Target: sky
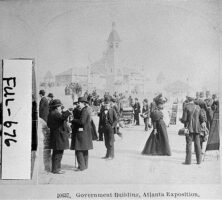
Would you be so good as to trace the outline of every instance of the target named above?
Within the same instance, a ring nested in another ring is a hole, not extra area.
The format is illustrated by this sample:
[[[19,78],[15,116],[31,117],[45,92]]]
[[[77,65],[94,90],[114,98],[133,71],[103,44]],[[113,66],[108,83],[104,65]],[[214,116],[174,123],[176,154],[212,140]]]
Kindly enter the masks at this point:
[[[219,59],[219,39],[217,25],[218,27],[218,1],[175,1],[159,0],[153,1],[149,0],[145,1],[141,0],[137,1],[128,0],[116,1],[56,1],[17,1],[1,2],[0,15],[0,54],[2,58],[9,57],[35,57],[37,60],[37,73],[40,81],[45,74],[49,69],[55,75],[72,67],[85,67],[96,60],[100,59],[107,46],[106,41],[111,30],[112,21],[116,23],[116,28],[121,40],[119,48],[119,56],[122,66],[134,68],[144,68],[147,77],[154,80],[162,71],[168,82],[177,80],[188,81],[190,85],[200,88],[204,87],[218,89]]]

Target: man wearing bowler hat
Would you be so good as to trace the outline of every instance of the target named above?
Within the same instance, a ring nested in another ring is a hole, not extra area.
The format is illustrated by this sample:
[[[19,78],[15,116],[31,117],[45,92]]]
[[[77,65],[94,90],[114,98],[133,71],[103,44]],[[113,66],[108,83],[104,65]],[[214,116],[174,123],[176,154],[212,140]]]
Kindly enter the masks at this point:
[[[39,105],[39,117],[42,118],[46,123],[47,121],[48,116],[49,112],[49,106],[48,101],[45,96],[45,92],[44,90],[40,90],[39,93],[41,99]]]
[[[51,105],[51,109],[52,109],[48,116],[48,119],[47,124],[50,129],[50,146],[52,150],[53,148],[52,159],[52,173],[59,174],[61,174],[65,172],[61,170],[61,162],[64,150],[69,148],[69,146],[68,133],[64,127],[64,123],[71,114],[68,110],[63,112],[62,112],[61,108],[62,104],[60,100],[58,99],[53,100],[53,101]]]
[[[74,118],[72,121],[73,126],[76,128],[75,141],[74,139],[75,144],[73,144],[73,148],[72,149],[76,151],[76,155],[78,164],[78,169],[75,171],[82,171],[87,169],[88,167],[88,150],[93,149],[92,137],[91,130],[91,118],[90,113],[87,107],[87,103],[88,103],[87,99],[84,97],[79,97],[78,102],[79,108],[81,111],[79,118]]]

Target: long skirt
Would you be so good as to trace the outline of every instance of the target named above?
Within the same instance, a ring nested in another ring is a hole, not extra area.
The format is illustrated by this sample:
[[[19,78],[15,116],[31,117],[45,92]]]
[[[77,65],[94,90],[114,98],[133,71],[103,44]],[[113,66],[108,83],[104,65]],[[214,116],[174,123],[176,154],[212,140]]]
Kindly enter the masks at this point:
[[[210,128],[209,134],[208,141],[207,145],[206,150],[219,150],[220,145],[220,141],[219,126],[219,113],[217,112],[215,112],[213,118]]]
[[[170,156],[171,154],[171,152],[168,137],[167,133],[166,126],[163,120],[161,120],[157,122],[157,132],[158,133],[154,134],[154,129],[151,133],[146,143],[142,152],[143,155],[166,155]]]

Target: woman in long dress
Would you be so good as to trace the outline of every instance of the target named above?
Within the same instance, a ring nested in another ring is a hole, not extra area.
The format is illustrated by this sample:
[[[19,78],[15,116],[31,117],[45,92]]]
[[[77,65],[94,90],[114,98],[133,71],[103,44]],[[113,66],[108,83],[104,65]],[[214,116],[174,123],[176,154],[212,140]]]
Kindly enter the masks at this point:
[[[153,128],[154,128],[149,137],[142,152],[143,155],[166,155],[170,156],[171,154],[171,152],[168,137],[166,126],[166,125],[163,119],[163,113],[162,113],[164,101],[162,98],[161,98],[156,101],[157,106],[151,114],[151,118],[153,122]]]
[[[219,121],[220,123],[219,116],[219,100],[215,100],[212,105],[212,110],[214,111],[213,115],[213,119],[211,123],[210,128],[208,142],[206,149],[207,150],[219,150],[220,146],[220,139],[219,126],[220,128]],[[209,142],[210,140],[210,144]]]

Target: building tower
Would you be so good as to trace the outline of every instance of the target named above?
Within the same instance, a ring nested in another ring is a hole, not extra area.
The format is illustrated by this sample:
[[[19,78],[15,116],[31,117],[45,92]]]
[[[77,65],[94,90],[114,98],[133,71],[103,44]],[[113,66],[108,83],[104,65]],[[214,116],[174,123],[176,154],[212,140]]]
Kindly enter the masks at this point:
[[[110,33],[108,38],[107,43],[106,60],[105,65],[106,63],[106,89],[111,95],[114,93],[115,89],[115,82],[116,72],[118,67],[117,65],[118,61],[117,61],[119,45],[120,41],[119,35],[115,29],[115,22],[113,22],[112,25],[112,29]]]

